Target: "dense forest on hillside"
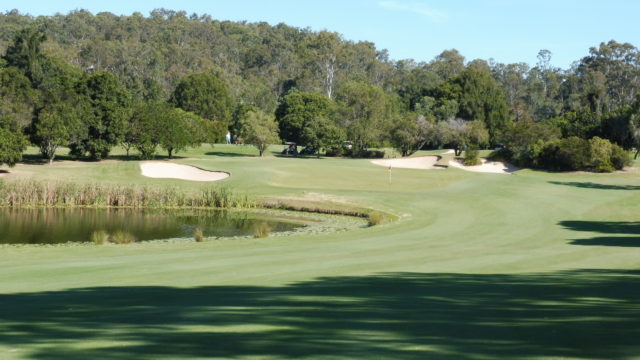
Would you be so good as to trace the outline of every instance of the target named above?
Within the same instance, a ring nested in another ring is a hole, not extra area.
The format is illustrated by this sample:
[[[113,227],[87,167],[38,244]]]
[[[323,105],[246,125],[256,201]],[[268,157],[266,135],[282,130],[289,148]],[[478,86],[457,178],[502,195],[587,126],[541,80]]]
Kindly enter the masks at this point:
[[[525,63],[505,64],[477,59],[468,62],[456,49],[446,50],[429,62],[390,59],[389,54],[369,42],[350,42],[335,32],[306,30],[280,24],[216,21],[211,16],[159,9],[147,16],[137,13],[127,16],[81,11],[36,18],[13,11],[0,16],[0,94],[0,163],[15,164],[27,140],[40,147],[44,156],[52,160],[56,147],[68,145],[76,156],[105,157],[115,144],[138,150],[141,157],[153,157],[159,145],[170,155],[190,145],[221,140],[228,130],[249,144],[283,139],[338,155],[345,152],[354,156],[376,156],[369,148],[390,144],[406,156],[421,148],[450,145],[460,153],[466,149],[472,163],[475,149],[503,145],[500,155],[519,165],[556,169],[587,169],[607,172],[629,163],[624,149],[638,148],[640,101],[640,51],[632,44],[609,41],[594,47],[567,70],[551,66],[551,52],[541,49],[535,67]],[[352,150],[342,148],[344,140],[353,143]]]

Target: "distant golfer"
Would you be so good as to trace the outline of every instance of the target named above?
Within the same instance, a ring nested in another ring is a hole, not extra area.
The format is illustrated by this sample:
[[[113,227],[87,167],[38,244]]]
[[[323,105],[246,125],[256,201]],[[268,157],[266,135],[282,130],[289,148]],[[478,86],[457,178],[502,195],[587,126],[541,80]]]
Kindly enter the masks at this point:
[[[226,144],[231,144],[231,136],[230,132],[227,132],[225,139],[226,140]]]

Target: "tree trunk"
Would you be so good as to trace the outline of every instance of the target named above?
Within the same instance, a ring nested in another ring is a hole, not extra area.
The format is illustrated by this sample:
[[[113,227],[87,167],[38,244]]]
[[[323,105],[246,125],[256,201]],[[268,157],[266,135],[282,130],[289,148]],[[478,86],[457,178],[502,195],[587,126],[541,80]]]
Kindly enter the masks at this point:
[[[170,148],[166,150],[168,150],[168,156],[170,160],[172,158],[172,154],[173,150],[174,149]]]
[[[55,156],[55,152],[57,148],[52,142],[48,142],[47,145],[46,150],[46,154],[49,160],[49,165],[53,165],[53,163]]]

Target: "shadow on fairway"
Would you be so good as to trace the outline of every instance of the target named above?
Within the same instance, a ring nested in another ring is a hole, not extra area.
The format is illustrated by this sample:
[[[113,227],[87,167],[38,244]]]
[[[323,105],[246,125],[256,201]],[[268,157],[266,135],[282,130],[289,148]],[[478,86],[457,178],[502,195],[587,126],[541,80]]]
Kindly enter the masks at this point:
[[[599,221],[563,221],[558,224],[569,230],[588,232],[594,232],[615,235],[635,235],[633,236],[611,236],[597,237],[586,239],[575,239],[570,241],[570,244],[577,245],[602,246],[640,247],[640,222],[621,222]]]
[[[567,182],[553,181],[549,181],[549,183],[557,185],[562,185],[575,187],[592,189],[609,190],[640,190],[640,186],[636,185],[620,185],[602,184],[590,182]]]
[[[256,154],[252,154],[234,153],[218,151],[214,151],[206,152],[205,155],[213,156],[228,157],[259,157],[259,155],[256,149]]]
[[[570,230],[588,232],[596,232],[610,234],[640,234],[640,222],[624,222],[602,221],[562,221],[558,224]]]
[[[130,161],[138,161],[147,160],[151,161],[156,160],[175,160],[184,159],[186,157],[174,155],[170,158],[166,155],[158,154],[152,159],[142,159],[138,156],[133,154],[129,156],[123,155],[109,155],[105,160]],[[48,159],[44,159],[41,155],[29,154],[24,154],[21,163],[28,165],[49,165]],[[101,160],[94,160],[87,158],[80,158],[69,155],[56,155],[54,162],[65,161],[74,161],[86,163],[97,163]]]
[[[594,237],[596,238],[584,239],[580,239],[572,240],[569,244],[577,245],[600,246],[607,246],[630,247],[640,247],[640,237]]]
[[[216,286],[189,288],[159,287],[96,287],[47,292],[0,295],[0,345],[17,351],[20,356],[36,359],[143,359],[223,357],[291,358],[314,357],[434,359],[467,359],[488,358],[529,359],[538,357],[611,359],[632,357],[640,353],[640,271],[579,270],[544,274],[438,274],[394,273],[375,276],[326,278],[278,287],[254,286]]]

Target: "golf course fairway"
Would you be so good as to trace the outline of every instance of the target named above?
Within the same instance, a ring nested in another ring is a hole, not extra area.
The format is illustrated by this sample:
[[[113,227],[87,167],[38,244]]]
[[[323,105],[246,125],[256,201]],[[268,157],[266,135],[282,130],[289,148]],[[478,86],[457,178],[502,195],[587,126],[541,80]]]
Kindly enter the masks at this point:
[[[613,174],[539,172],[525,169],[511,174],[474,173],[455,168],[437,170],[390,169],[372,164],[368,159],[276,157],[271,152],[259,159],[254,148],[230,145],[205,146],[183,153],[174,162],[207,170],[228,172],[231,176],[216,183],[257,198],[371,209],[398,216],[392,223],[340,232],[276,237],[183,242],[151,242],[121,245],[0,246],[0,359],[184,359],[229,358],[279,359],[287,358],[482,359],[640,359],[640,175],[637,167]],[[2,176],[8,181],[19,179],[169,186],[187,190],[202,187],[202,182],[142,177],[138,161],[109,161],[100,162],[60,161],[52,165],[20,164]],[[419,152],[418,157],[438,152]]]

